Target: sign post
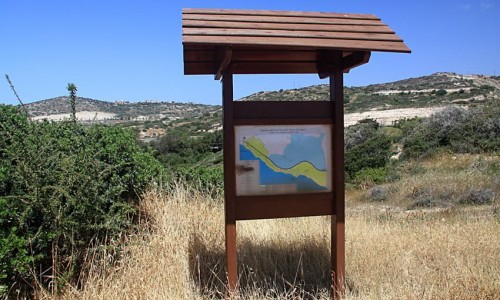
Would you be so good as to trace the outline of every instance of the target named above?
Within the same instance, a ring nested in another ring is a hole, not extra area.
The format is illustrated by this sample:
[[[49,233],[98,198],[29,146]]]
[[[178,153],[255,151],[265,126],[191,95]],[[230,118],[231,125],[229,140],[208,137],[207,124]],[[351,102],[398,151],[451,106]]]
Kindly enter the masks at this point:
[[[312,12],[205,9],[183,9],[184,74],[188,75],[201,74],[213,74],[216,80],[222,79],[224,154],[224,181],[227,282],[228,297],[237,292],[238,283],[237,262],[236,221],[246,220],[331,215],[331,251],[332,297],[337,299],[343,294],[345,287],[345,203],[344,180],[344,115],[343,74],[358,66],[368,62],[372,51],[381,51],[410,53],[411,51],[395,33],[376,16],[368,14],[347,14]],[[233,101],[233,74],[318,74],[320,78],[329,78],[330,90],[329,101]]]

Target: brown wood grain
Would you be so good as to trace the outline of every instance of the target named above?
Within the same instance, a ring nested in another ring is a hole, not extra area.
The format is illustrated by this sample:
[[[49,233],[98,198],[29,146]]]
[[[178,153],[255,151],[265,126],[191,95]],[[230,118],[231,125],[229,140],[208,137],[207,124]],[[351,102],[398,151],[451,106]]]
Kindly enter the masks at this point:
[[[313,74],[317,73],[316,63],[312,62],[290,62],[286,63],[276,62],[242,62],[240,63],[233,63],[232,67],[234,74]],[[217,70],[214,63],[194,63],[186,62],[184,65],[184,75],[191,75],[204,74],[206,75],[215,74]]]
[[[379,19],[353,19],[334,17],[319,17],[297,16],[278,16],[256,15],[243,15],[221,14],[208,14],[200,13],[198,14],[183,14],[183,20],[194,20],[217,21],[236,21],[241,22],[264,23],[284,23],[307,24],[335,24],[358,25],[384,25]]]
[[[353,19],[372,19],[379,20],[379,18],[372,14],[352,14],[324,12],[315,12],[293,11],[267,10],[244,10],[222,9],[207,9],[189,8],[185,8],[181,11],[184,15],[189,14],[206,14],[229,15],[244,15],[253,16],[257,15],[276,16],[293,16],[304,17],[302,16],[311,17],[321,17],[332,18],[330,17]]]
[[[314,50],[285,50],[281,51],[277,50],[267,50],[263,49],[257,50],[244,50],[234,49],[232,52],[232,57],[231,62],[236,63],[254,62],[261,63],[274,63],[278,62],[282,64],[286,62],[293,63],[310,63],[309,70],[310,68],[314,74],[314,66],[321,57],[321,53]],[[201,50],[192,50],[184,49],[184,60],[187,64],[191,62],[198,63],[206,63],[211,73],[214,65],[218,61],[215,49],[204,48]],[[343,52],[344,58],[344,69],[348,70],[363,63],[368,62],[370,54],[370,52],[352,52],[347,51]]]
[[[325,125],[332,124],[332,120],[330,119],[281,119],[263,118],[258,119],[235,119],[233,123],[237,126],[242,125],[308,125],[312,124]]]
[[[316,62],[293,62],[295,61],[285,62],[260,61],[258,62],[233,62],[232,69],[234,74],[317,74],[321,72]],[[216,73],[217,69],[215,62],[184,62],[184,75],[211,75]],[[349,66],[344,72],[348,72],[353,66]],[[326,78],[326,76],[321,78]]]
[[[297,30],[290,28],[289,30],[249,29],[234,29],[212,28],[183,28],[183,35],[204,36],[239,36],[243,37],[247,36],[256,37],[281,37],[304,38],[313,38],[336,39],[359,40],[388,41],[395,41],[402,42],[401,38],[394,34],[373,33],[355,32],[340,32],[318,31],[309,31]]]
[[[333,205],[331,226],[332,238],[331,242],[332,246],[331,254],[332,284],[333,289],[332,294],[334,299],[341,299],[345,289],[345,206],[344,149],[344,95],[343,72],[342,68],[343,60],[341,53],[333,50],[329,56],[332,60],[332,67],[329,79],[330,87],[330,101],[333,102],[333,116],[332,161],[332,169],[333,174],[332,178],[333,194]]]
[[[238,36],[197,36],[185,35],[183,38],[183,43],[214,44],[231,46],[229,45],[247,45],[245,46],[259,45],[271,47],[294,46],[308,48],[317,48],[351,50],[377,51],[390,52],[404,52],[408,53],[412,51],[402,42],[388,41],[351,40],[341,39],[329,39],[307,38],[273,37],[256,37],[248,36],[244,37]]]
[[[237,288],[237,255],[236,234],[235,197],[236,184],[235,173],[235,158],[233,112],[233,75],[230,70],[226,70],[223,75],[223,91],[222,89],[224,123],[223,130],[224,152],[224,181],[225,185],[224,189],[225,207],[225,233],[226,261],[228,281],[227,286],[228,293],[233,293]]]
[[[287,119],[294,120],[306,119],[310,122],[323,119],[332,119],[332,109],[333,103],[326,101],[236,101],[234,104],[234,119],[236,120],[249,119],[261,119],[265,120],[264,123],[274,119],[278,121]]]
[[[278,30],[288,30],[292,28],[296,30],[317,31],[342,32],[355,32],[378,33],[385,33],[390,34],[395,32],[386,25],[358,25],[336,24],[330,24],[326,25],[316,24],[290,23],[252,23],[248,22],[226,21],[189,20],[183,20],[182,24],[184,28],[217,28],[240,29],[255,29]]]
[[[284,62],[293,62],[297,61],[310,62],[315,62],[317,58],[317,52],[313,50],[291,51],[283,50],[285,51],[273,50],[243,50],[233,49],[232,60],[234,62],[253,62],[257,61],[264,62],[277,62],[275,61]],[[213,49],[208,50],[188,50],[184,49],[184,62],[211,62],[215,61],[215,57]]]
[[[312,194],[277,195],[271,196],[236,196],[236,220],[242,220],[281,218],[312,216],[330,215],[332,211],[332,201],[333,197],[332,193],[316,193]]]

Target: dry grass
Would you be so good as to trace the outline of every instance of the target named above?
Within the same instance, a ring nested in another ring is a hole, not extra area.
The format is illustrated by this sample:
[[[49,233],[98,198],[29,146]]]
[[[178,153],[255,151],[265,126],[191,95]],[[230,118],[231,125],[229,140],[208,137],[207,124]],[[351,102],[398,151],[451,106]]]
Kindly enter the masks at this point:
[[[420,201],[428,200],[428,205],[421,205],[430,207],[449,208],[455,206],[471,191],[489,192],[492,196],[491,203],[498,203],[497,199],[500,192],[500,156],[496,155],[489,156],[485,155],[459,154],[455,155],[443,154],[422,162],[411,162],[402,164],[400,168],[401,180],[381,186],[387,193],[386,205],[407,208]],[[358,203],[363,204],[370,200],[369,191],[351,191],[354,206]]]
[[[347,288],[346,299],[500,299],[500,221],[492,206],[476,208],[407,212],[378,206],[359,205],[348,210],[347,225]],[[98,269],[89,278],[83,290],[69,290],[60,298],[69,299],[203,299],[224,298],[224,259],[223,208],[220,202],[207,200],[203,195],[189,193],[181,186],[168,196],[154,191],[144,196],[142,208],[150,220],[149,231],[131,237],[122,260],[115,265],[107,267],[108,276],[102,276]],[[329,239],[329,218],[314,217],[276,220],[238,222],[239,272],[242,299],[328,299]]]
[[[483,159],[471,155],[455,158],[447,156],[424,163],[421,171],[415,172],[390,186],[394,191],[386,202],[379,203],[363,200],[362,192],[349,190],[346,226],[346,299],[500,299],[500,209],[496,204],[479,206],[455,205],[431,209],[407,211],[404,198],[417,186],[429,185],[434,189],[455,189],[463,192],[472,187],[490,187],[498,194],[498,183],[486,172],[499,158]],[[57,298],[68,299],[220,299],[225,297],[224,234],[224,215],[222,201],[212,199],[180,185],[167,194],[153,191],[145,195],[140,207],[147,222],[139,233],[130,237],[121,260],[113,264],[106,262],[106,258],[92,259],[93,267],[83,290],[69,290]],[[288,219],[237,222],[240,299],[329,299],[330,217],[312,217]],[[40,291],[40,298],[55,298]]]

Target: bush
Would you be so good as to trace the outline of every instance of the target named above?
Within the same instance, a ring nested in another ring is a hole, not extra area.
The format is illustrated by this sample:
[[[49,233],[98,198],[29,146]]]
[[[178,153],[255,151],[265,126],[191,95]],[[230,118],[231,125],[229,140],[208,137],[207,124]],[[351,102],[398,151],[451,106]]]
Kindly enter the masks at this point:
[[[433,190],[434,189],[423,187],[425,188],[420,188],[414,189],[410,197],[414,201],[409,205],[407,209],[412,210],[418,208],[424,208],[433,207],[437,205],[437,198]]]
[[[382,133],[387,136],[390,140],[392,142],[398,142],[403,136],[403,130],[399,128],[393,127],[384,127],[382,128],[381,129]]]
[[[470,204],[481,205],[494,203],[493,202],[495,194],[491,189],[484,188],[482,189],[473,189],[468,192],[461,200],[460,198],[460,203],[465,204]]]
[[[425,120],[413,128],[403,142],[404,148],[402,155],[403,158],[420,158],[432,155],[440,149],[443,149],[458,153],[478,153],[492,151],[498,151],[500,148],[500,118],[500,109],[494,104],[489,107],[484,107],[472,108],[468,110],[458,107],[448,107]]]
[[[387,172],[386,168],[364,168],[354,174],[353,182],[363,188],[369,187],[378,184],[385,182],[387,177]]]
[[[416,117],[412,118],[406,118],[394,121],[393,123],[393,127],[397,128],[402,130],[402,136],[406,136],[412,132],[419,124],[423,122],[423,119]]]
[[[360,179],[367,176],[376,183],[380,183],[383,170],[389,161],[391,142],[390,138],[381,131],[377,122],[369,119],[359,122],[358,124],[348,127],[345,134],[345,169],[347,180],[353,182],[356,178]]]
[[[387,199],[388,194],[386,188],[379,186],[377,186],[372,188],[368,191],[369,199],[373,201],[383,201]]]
[[[153,157],[138,146],[132,132],[115,127],[97,126],[86,127],[73,122],[31,122],[14,107],[0,105],[0,222],[2,226],[0,241],[0,286],[8,286],[21,292],[37,286],[33,280],[57,290],[63,283],[77,284],[85,256],[89,247],[104,244],[118,238],[123,231],[131,226],[139,193],[144,190],[151,181],[162,174],[162,167]]]
[[[218,131],[213,133],[208,132],[202,133],[195,137],[191,136],[192,132],[185,129],[177,128],[168,131],[166,134],[157,141],[150,144],[156,151],[157,158],[173,169],[175,169],[180,166],[187,166],[195,164],[201,161],[213,152],[215,148],[219,151],[222,147],[222,132]]]
[[[439,96],[443,96],[447,94],[447,91],[443,89],[438,89],[440,90],[437,90],[435,94]]]
[[[203,166],[199,166],[181,167],[176,170],[176,176],[181,182],[185,182],[195,189],[201,191],[203,191],[215,198],[223,194],[224,184],[223,173],[223,169],[221,164],[216,166],[209,167]]]

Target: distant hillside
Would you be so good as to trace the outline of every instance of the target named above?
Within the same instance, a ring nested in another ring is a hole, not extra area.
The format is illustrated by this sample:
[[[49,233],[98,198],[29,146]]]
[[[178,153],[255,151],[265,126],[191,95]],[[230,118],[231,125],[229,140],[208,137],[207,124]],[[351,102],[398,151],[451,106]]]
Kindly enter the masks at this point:
[[[166,119],[169,120],[174,120],[182,118],[189,118],[209,113],[220,108],[217,106],[189,103],[151,101],[137,102],[131,103],[122,101],[118,101],[114,103],[93,99],[78,97],[76,103],[77,118],[83,121],[98,120],[102,121],[104,117],[108,121],[142,121]],[[30,115],[36,119],[46,118],[56,120],[69,117],[70,107],[69,97],[65,96],[61,96],[32,103],[26,105]]]
[[[500,76],[468,75],[461,75],[453,73],[436,73],[428,76],[406,79],[389,83],[369,85],[362,87],[345,87],[345,108],[347,113],[362,112],[373,110],[383,110],[403,108],[415,108],[456,104],[466,104],[500,98]],[[329,85],[316,85],[304,88],[264,92],[259,92],[240,99],[246,101],[308,101],[329,100]]]
[[[453,73],[436,73],[428,76],[406,79],[388,83],[371,85],[360,87],[345,87],[345,125],[349,126],[363,119],[370,118],[377,120],[380,124],[391,124],[394,120],[416,116],[425,117],[450,104],[461,105],[467,105],[500,100],[500,76],[470,75],[461,75]],[[214,130],[221,127],[221,106],[216,106],[188,103],[149,101],[133,103],[118,101],[114,103],[86,98],[78,98],[76,103],[77,117],[82,122],[124,123],[132,121],[129,125],[141,131],[145,137],[163,134],[158,132],[149,133],[148,128],[162,128],[182,126],[191,126],[194,131]],[[259,92],[240,99],[240,101],[308,101],[329,100],[328,85],[316,85],[298,89],[294,89],[264,92]],[[68,97],[63,96],[32,103],[27,105],[30,115],[35,119],[47,118],[54,120],[69,118],[70,109]]]

